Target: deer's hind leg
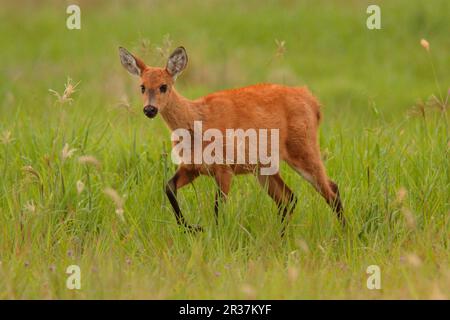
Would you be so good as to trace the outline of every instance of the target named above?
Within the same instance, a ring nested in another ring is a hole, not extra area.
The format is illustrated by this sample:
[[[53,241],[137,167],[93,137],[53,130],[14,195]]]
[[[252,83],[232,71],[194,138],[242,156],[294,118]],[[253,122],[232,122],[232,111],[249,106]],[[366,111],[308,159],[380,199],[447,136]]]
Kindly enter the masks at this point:
[[[335,213],[342,224],[345,225],[345,219],[343,213],[343,208],[337,184],[328,178],[326,171],[321,159],[318,145],[310,148],[303,148],[302,152],[292,153],[286,161],[289,165],[311,184],[322,196]]]
[[[284,182],[278,172],[274,175],[258,175],[258,180],[262,187],[267,188],[267,191],[270,197],[274,200],[277,205],[283,226],[282,227],[281,235],[284,236],[286,229],[287,225],[294,210],[297,200],[295,196],[291,190]]]
[[[227,198],[230,189],[232,177],[232,172],[226,169],[220,169],[214,173],[214,177],[217,185],[217,188],[215,196],[214,209],[216,224],[218,224],[219,202],[225,202]]]

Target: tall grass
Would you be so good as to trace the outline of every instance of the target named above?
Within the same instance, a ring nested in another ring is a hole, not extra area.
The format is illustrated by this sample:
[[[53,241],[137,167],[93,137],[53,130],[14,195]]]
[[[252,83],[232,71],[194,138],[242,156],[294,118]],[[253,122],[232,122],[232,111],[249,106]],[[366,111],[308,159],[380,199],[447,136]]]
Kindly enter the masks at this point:
[[[236,2],[228,6],[216,0],[205,6],[193,6],[193,2],[137,2],[119,3],[82,1],[82,30],[65,30],[65,5],[53,2],[38,6],[31,2],[17,10],[17,4],[3,2],[0,23],[2,42],[0,85],[0,298],[411,298],[449,298],[450,171],[449,166],[448,97],[444,93],[449,81],[447,1],[408,1],[382,2],[382,31],[370,31],[365,28],[365,2],[336,2],[315,1],[275,3]],[[349,226],[343,231],[328,207],[312,188],[287,166],[282,166],[282,176],[300,198],[285,241],[280,241],[276,207],[251,176],[235,178],[228,202],[220,208],[219,226],[215,225],[213,212],[214,182],[204,177],[179,192],[180,204],[189,222],[202,224],[206,232],[192,236],[178,227],[162,187],[176,169],[170,160],[169,133],[160,118],[150,121],[141,114],[138,83],[120,67],[117,50],[120,44],[139,54],[150,64],[164,64],[165,52],[178,45],[186,46],[191,61],[187,71],[178,79],[177,89],[191,99],[218,89],[266,81],[310,86],[325,106],[320,139],[328,174],[339,183]],[[67,290],[65,269],[72,264],[81,266],[81,290]],[[367,266],[381,266],[382,290],[367,290]],[[432,50],[429,57],[418,41],[426,37]]]

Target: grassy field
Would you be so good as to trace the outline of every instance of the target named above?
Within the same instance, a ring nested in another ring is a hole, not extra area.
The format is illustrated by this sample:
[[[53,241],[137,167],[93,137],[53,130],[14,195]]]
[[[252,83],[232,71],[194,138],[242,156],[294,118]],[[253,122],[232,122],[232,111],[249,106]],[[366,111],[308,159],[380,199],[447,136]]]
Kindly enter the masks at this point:
[[[448,91],[450,86],[450,5],[448,1],[377,1],[381,8],[382,30],[367,30],[366,25],[368,1],[231,1],[210,1],[127,1],[81,1],[81,30],[66,29],[66,2],[1,1],[0,22],[1,51],[0,84],[0,299],[158,298],[385,299],[450,298],[450,196]],[[143,57],[149,65],[164,65],[167,54],[180,44],[187,48],[190,66],[177,81],[177,91],[192,99],[216,90],[267,81],[295,85],[307,85],[322,102],[324,117],[320,132],[322,153],[329,174],[340,186],[349,228],[343,230],[321,197],[301,177],[284,165],[281,174],[300,199],[284,242],[280,240],[276,207],[251,175],[235,178],[227,204],[220,208],[220,224],[216,227],[213,214],[214,180],[203,177],[179,192],[180,204],[189,222],[202,224],[206,232],[193,236],[178,228],[162,187],[176,170],[170,159],[170,133],[160,117],[152,121],[143,115],[138,82],[120,66],[117,47],[121,45]],[[66,267],[77,264],[81,269],[81,290],[66,289]],[[381,271],[381,290],[368,290],[366,268],[377,264]],[[49,89],[62,92],[69,76],[77,87],[68,99],[59,100]],[[419,44],[423,37],[431,43],[429,52]]]

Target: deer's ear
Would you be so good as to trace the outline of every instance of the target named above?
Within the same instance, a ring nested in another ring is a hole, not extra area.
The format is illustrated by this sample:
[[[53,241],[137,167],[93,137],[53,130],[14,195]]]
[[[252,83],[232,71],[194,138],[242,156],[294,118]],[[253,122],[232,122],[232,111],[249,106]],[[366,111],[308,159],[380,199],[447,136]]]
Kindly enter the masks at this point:
[[[185,69],[187,65],[188,59],[186,51],[184,47],[177,47],[173,52],[168,59],[166,67],[167,72],[168,72],[175,80],[179,74]]]
[[[138,58],[134,56],[124,48],[123,47],[119,47],[119,52],[121,63],[124,67],[126,69],[132,74],[140,76],[143,71],[146,67],[145,63],[141,60]]]

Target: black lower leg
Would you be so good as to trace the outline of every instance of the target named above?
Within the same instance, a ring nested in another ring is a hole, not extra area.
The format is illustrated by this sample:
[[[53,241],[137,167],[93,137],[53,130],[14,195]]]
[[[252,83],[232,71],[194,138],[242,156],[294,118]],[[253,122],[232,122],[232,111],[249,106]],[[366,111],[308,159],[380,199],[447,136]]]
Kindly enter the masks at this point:
[[[198,227],[192,226],[186,223],[186,222],[179,206],[176,196],[177,191],[176,184],[178,177],[176,174],[167,184],[166,187],[166,194],[169,200],[174,211],[176,220],[178,224],[178,225],[183,226],[189,230],[192,231],[198,231],[201,229]]]
[[[287,203],[278,203],[278,209],[279,213],[281,216],[282,222],[284,222],[286,218],[288,212],[292,212],[295,208],[297,201],[297,199],[295,195],[293,194],[291,194]]]
[[[217,225],[218,223],[218,217],[219,207],[219,203],[221,199],[221,192],[219,188],[216,192],[215,196],[214,209],[215,219]]]
[[[166,185],[166,194],[169,200],[174,211],[176,220],[179,225],[184,225],[185,227],[186,223],[180,209],[176,196],[177,191],[176,186],[176,184],[178,177],[176,174]]]
[[[278,205],[279,214],[281,215],[282,229],[281,236],[284,237],[287,225],[286,218],[287,215],[292,213],[294,210],[297,203],[297,199],[295,195],[292,193],[289,198],[287,205],[281,204]]]
[[[346,223],[345,218],[343,214],[343,210],[344,211],[340,196],[339,189],[336,183],[330,180],[329,184],[332,190],[335,194],[335,198],[334,200],[329,202],[329,204],[337,215],[338,218],[343,225]]]

